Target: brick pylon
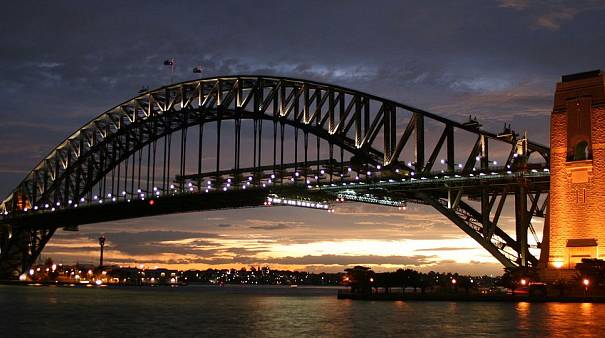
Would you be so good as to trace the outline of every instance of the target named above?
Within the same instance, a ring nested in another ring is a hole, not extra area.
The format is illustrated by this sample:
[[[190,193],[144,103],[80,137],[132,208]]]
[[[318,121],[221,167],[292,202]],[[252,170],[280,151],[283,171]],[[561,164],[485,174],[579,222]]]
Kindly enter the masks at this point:
[[[550,196],[548,211],[545,224],[541,263],[546,268],[545,279],[566,278],[573,276],[575,264],[581,262],[582,258],[605,258],[605,75],[601,70],[563,76],[562,81],[557,84],[551,121]]]

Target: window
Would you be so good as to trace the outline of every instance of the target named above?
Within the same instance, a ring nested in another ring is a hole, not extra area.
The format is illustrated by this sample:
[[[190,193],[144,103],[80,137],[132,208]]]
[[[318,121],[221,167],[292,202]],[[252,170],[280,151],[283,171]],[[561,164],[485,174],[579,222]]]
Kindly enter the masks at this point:
[[[585,160],[589,159],[589,154],[588,143],[585,141],[581,141],[574,146],[573,160],[576,161]]]

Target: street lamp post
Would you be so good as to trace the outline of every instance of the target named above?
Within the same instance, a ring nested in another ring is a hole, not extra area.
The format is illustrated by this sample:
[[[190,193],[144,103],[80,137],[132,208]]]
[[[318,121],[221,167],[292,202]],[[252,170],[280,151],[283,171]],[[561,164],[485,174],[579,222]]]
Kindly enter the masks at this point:
[[[100,238],[99,236],[100,252],[100,267],[103,267],[103,256],[104,252],[105,238],[106,237],[102,236]]]

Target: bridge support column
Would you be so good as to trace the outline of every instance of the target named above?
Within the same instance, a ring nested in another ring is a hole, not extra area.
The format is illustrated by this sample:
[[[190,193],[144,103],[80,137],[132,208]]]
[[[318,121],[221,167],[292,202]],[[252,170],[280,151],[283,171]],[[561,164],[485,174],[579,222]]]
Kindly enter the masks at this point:
[[[524,180],[521,180],[518,190],[515,193],[515,200],[516,240],[519,246],[518,255],[518,264],[521,268],[527,266],[527,239],[529,222],[527,208],[527,194]]]
[[[583,258],[605,259],[605,228],[602,223],[605,213],[605,179],[605,75],[601,70],[563,76],[556,90],[553,111],[551,115],[550,197],[545,228],[544,248],[542,266],[546,268],[544,275],[546,280],[569,277],[573,276],[575,267]]]
[[[56,228],[39,229],[29,228],[13,228],[9,225],[3,226],[0,232],[1,247],[0,258],[0,279],[18,279],[20,275],[28,271],[37,258],[44,247],[56,230]]]

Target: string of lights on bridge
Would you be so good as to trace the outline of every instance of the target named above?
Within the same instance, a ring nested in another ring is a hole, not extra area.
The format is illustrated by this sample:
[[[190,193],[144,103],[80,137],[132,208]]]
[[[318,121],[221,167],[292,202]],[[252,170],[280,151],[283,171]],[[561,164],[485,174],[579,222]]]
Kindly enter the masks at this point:
[[[433,183],[437,180],[478,179],[498,178],[504,175],[548,175],[549,170],[545,168],[540,171],[531,168],[527,173],[519,172],[513,172],[510,165],[504,167],[496,168],[488,172],[479,171],[474,166],[471,173],[464,174],[460,172],[451,174],[442,170],[423,176],[417,176],[413,170],[404,175],[400,169],[395,169],[393,174],[383,176],[382,166],[377,165],[374,170],[358,171],[348,166],[345,173],[336,174],[341,180],[339,184],[332,182],[321,184],[322,180],[327,179],[326,169],[321,169],[317,175],[309,175],[296,171],[280,178],[275,172],[256,184],[254,176],[248,176],[242,180],[226,179],[223,184],[216,184],[217,180],[205,179],[201,188],[193,182],[184,182],[183,186],[176,184],[171,184],[168,191],[163,191],[157,187],[153,187],[153,191],[147,192],[140,188],[136,189],[136,194],[124,190],[117,194],[109,193],[105,196],[94,195],[90,200],[82,196],[78,201],[68,200],[66,206],[59,202],[52,205],[48,203],[23,208],[21,212],[53,212],[63,208],[77,208],[81,206],[108,203],[124,202],[128,203],[135,199],[143,201],[147,200],[150,206],[155,205],[155,200],[167,195],[190,193],[228,192],[239,189],[244,190],[252,188],[259,189],[264,189],[276,184],[296,184],[301,181],[305,182],[307,189],[324,190],[341,190],[345,187],[357,186],[362,187],[371,184],[375,186],[382,186],[406,184]],[[263,203],[267,206],[278,205],[313,208],[335,212],[328,202],[315,202],[297,199],[280,198],[275,195],[269,198]],[[396,207],[400,210],[406,210],[405,201],[393,201],[372,198],[367,195],[359,195],[349,192],[336,194],[335,202],[353,201],[364,202]],[[355,170],[355,177],[348,182],[342,180],[351,176]],[[491,164],[498,165],[498,161],[492,161]],[[440,164],[446,164],[446,160],[441,160]],[[462,168],[462,164],[456,164],[457,168]],[[413,162],[407,162],[408,166],[412,166]],[[7,216],[9,212],[5,211],[3,215]]]

